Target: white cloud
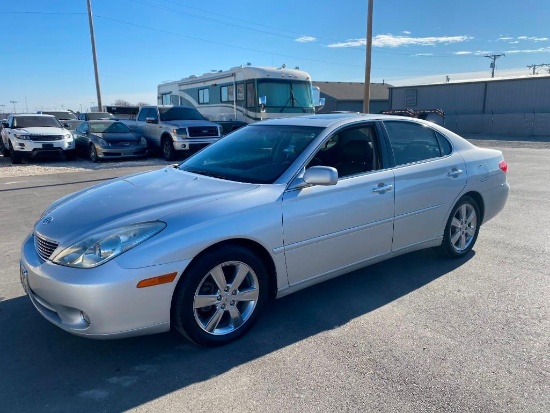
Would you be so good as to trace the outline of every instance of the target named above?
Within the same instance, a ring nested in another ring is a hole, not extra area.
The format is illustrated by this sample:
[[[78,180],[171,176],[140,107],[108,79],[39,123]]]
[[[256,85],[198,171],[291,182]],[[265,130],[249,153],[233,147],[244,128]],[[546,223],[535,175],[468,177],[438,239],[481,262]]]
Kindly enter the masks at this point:
[[[470,55],[474,53],[475,52],[467,51],[458,51],[460,52],[455,52],[452,54],[457,55]]]
[[[503,41],[512,40],[515,38],[508,36],[502,36],[498,38],[499,41]]]
[[[520,42],[517,40],[515,41],[510,41],[509,44],[517,44]]]
[[[397,36],[390,34],[386,34],[382,35],[378,35],[373,38],[372,44],[376,47],[390,47],[395,48],[395,47],[415,45],[426,46],[433,46],[437,44],[447,44],[464,42],[473,39],[473,37],[467,36],[453,36],[431,37],[421,37]],[[340,48],[364,46],[366,45],[366,39],[351,39],[344,42],[339,42],[328,45],[328,47],[335,48]]]
[[[305,36],[295,39],[295,41],[303,43],[312,42],[316,40],[316,38],[314,37],[308,36]]]
[[[532,49],[517,49],[506,51],[505,54],[519,54],[523,53],[527,54],[532,53],[550,53],[550,47],[542,47],[544,48]]]
[[[435,54],[431,53],[418,53],[416,54],[412,55],[414,56],[432,56]]]
[[[403,31],[402,33],[406,35],[410,35],[412,33],[409,31]]]
[[[515,37],[505,36],[501,36],[497,39],[500,41],[511,41],[508,43],[515,44],[521,41],[544,42],[545,42],[550,40],[548,37],[521,36]]]

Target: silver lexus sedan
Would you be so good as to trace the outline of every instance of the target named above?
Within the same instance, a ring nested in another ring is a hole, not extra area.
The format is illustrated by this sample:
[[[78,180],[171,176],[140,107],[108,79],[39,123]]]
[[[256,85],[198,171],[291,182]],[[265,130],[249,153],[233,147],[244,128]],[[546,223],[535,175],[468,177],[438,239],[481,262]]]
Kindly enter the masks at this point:
[[[272,297],[279,297],[376,262],[419,249],[432,248],[451,258],[466,256],[474,246],[481,226],[500,212],[506,203],[509,189],[506,178],[507,165],[500,151],[478,148],[457,135],[435,124],[415,119],[385,115],[334,114],[299,117],[258,122],[236,131],[177,165],[115,179],[62,198],[47,208],[22,246],[20,279],[35,308],[50,322],[71,333],[90,338],[115,338],[163,332],[173,328],[195,343],[203,345],[221,345],[236,339],[249,330]]]

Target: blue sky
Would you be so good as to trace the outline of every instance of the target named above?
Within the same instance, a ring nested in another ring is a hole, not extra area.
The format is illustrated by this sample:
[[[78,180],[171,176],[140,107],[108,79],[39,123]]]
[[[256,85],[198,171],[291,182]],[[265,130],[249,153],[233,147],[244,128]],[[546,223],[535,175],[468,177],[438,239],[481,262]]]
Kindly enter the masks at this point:
[[[256,66],[297,66],[311,74],[313,81],[364,81],[367,0],[335,0],[256,2],[240,0],[92,0],[96,43],[103,104],[111,104],[117,99],[138,102],[156,103],[156,88],[160,82],[228,68],[249,62]],[[371,80],[395,85],[442,82],[448,74],[451,81],[491,76],[487,54],[506,54],[497,61],[496,76],[529,75],[528,65],[550,63],[550,1],[546,0],[463,0],[454,2],[429,0],[374,0],[372,71]],[[69,108],[75,110],[86,109],[97,101],[96,95],[86,0],[5,0],[0,10],[0,41],[2,53],[0,69],[0,112],[13,110],[13,100],[17,111]],[[538,73],[547,74],[545,67],[540,67]]]

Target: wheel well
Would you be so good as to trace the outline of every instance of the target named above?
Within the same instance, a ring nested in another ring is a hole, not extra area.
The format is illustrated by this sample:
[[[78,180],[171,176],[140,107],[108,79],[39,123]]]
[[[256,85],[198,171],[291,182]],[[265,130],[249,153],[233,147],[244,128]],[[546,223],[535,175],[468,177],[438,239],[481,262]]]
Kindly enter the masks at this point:
[[[171,135],[165,133],[161,135],[161,143],[165,140],[166,140],[172,141],[172,139]]]
[[[472,191],[465,194],[464,195],[464,196],[468,196],[474,199],[478,205],[481,214],[480,221],[482,224],[484,217],[485,208],[484,204],[483,199],[480,193],[473,191]]]
[[[225,240],[212,245],[201,252],[194,258],[187,268],[199,257],[209,252],[222,246],[232,245],[236,245],[244,247],[248,249],[257,255],[265,265],[268,274],[269,282],[269,295],[272,299],[276,296],[277,290],[277,277],[275,265],[268,251],[263,246],[256,242],[248,239],[231,239],[229,240]]]

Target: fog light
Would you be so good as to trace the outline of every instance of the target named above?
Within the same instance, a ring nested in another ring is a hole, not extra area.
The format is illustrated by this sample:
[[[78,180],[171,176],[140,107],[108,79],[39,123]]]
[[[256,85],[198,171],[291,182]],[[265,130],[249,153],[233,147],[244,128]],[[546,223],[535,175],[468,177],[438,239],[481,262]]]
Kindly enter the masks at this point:
[[[90,319],[88,315],[85,312],[81,311],[80,314],[82,319],[87,326],[91,325],[90,324]]]
[[[185,144],[181,144],[181,148],[183,149],[187,149],[187,144],[183,143]]]

